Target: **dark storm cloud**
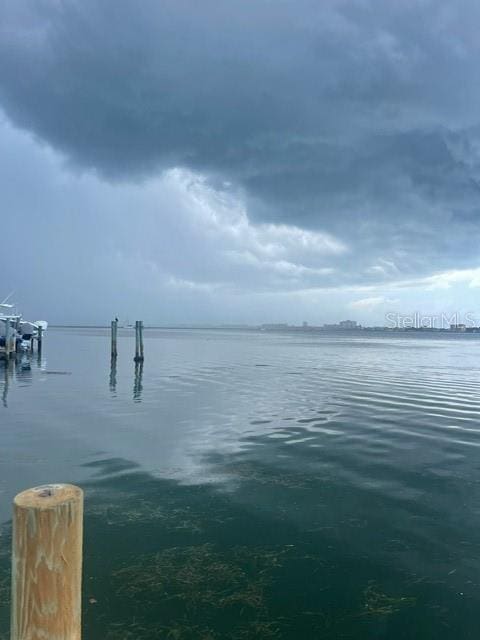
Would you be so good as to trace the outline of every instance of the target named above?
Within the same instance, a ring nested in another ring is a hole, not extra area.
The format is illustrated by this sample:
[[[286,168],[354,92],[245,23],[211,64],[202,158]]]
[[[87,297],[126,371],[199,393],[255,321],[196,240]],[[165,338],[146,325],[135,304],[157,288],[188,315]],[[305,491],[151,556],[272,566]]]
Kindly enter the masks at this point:
[[[478,26],[480,9],[475,2],[357,0],[344,2],[242,0],[227,2],[164,1],[82,2],[3,2],[0,41],[0,103],[11,120],[65,153],[73,163],[92,169],[112,181],[136,180],[176,165],[208,175],[213,183],[227,180],[244,193],[250,216],[257,221],[285,223],[332,233],[351,248],[335,264],[339,279],[370,282],[455,266],[468,266],[477,258],[479,199],[478,133],[480,81]]]

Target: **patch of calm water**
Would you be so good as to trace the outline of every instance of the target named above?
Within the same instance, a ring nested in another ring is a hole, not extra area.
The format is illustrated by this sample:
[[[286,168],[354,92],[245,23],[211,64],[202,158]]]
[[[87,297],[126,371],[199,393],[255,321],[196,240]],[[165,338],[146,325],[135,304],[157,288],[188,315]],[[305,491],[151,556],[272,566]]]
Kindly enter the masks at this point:
[[[478,607],[480,603],[480,341],[476,336],[285,334],[223,331],[149,330],[145,337],[146,359],[143,368],[133,365],[133,334],[120,335],[117,370],[110,370],[108,332],[101,330],[56,330],[49,331],[43,355],[0,369],[0,515],[1,521],[0,638],[8,638],[10,501],[24,487],[55,481],[77,482],[86,489],[84,609],[85,637],[94,640],[173,638],[186,639],[309,638],[476,638],[480,630]]]

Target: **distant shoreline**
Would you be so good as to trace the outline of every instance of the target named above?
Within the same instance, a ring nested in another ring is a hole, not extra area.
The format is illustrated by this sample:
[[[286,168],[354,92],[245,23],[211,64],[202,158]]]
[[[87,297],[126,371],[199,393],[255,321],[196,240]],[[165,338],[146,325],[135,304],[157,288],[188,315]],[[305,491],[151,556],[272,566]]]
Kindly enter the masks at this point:
[[[393,333],[412,334],[470,335],[475,334],[480,334],[480,329],[476,328],[464,331],[452,330],[444,328],[418,328],[410,327],[406,328],[374,327],[365,327],[354,329],[338,329],[332,328],[291,326],[278,328],[247,325],[232,325],[228,326],[214,325],[145,325],[145,330],[191,330],[200,331],[204,330],[217,331],[245,331],[263,333],[281,333],[309,335],[314,334],[358,335],[365,334],[389,334]],[[100,329],[109,330],[111,325],[100,325],[50,324],[48,328],[71,329]],[[134,327],[119,327],[119,330],[133,331]]]

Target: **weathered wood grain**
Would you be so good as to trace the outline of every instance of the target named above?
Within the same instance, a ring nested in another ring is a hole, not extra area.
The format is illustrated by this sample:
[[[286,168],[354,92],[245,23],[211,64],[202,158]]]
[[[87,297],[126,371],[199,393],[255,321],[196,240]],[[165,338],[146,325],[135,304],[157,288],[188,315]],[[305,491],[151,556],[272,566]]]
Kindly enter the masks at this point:
[[[14,500],[13,531],[11,640],[81,640],[81,586],[83,519],[83,493],[80,488],[65,484],[53,484],[27,490],[17,495]]]

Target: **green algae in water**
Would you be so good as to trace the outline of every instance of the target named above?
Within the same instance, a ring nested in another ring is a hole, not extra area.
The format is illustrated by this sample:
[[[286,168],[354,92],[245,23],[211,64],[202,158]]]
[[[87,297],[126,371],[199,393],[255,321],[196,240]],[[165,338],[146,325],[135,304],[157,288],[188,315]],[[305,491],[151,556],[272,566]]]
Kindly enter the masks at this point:
[[[135,598],[141,592],[148,597],[159,596],[184,600],[191,606],[211,605],[217,607],[223,607],[235,602],[250,606],[258,607],[263,605],[262,589],[268,581],[266,574],[268,570],[280,565],[286,549],[276,551],[243,547],[237,547],[226,552],[218,550],[213,544],[207,544],[171,548],[160,552],[139,557],[136,563],[113,572],[113,579],[118,583],[122,583],[117,590],[117,594]]]
[[[254,484],[277,487],[287,489],[300,489],[313,488],[316,479],[306,473],[302,473],[297,470],[288,469],[288,473],[284,468],[275,468],[271,466],[256,464],[245,461],[241,461],[236,463],[230,463],[222,465],[218,472],[231,478]]]
[[[10,575],[11,571],[11,527],[2,526],[0,530],[0,620],[5,619],[9,616],[11,603],[11,579]],[[9,640],[10,635],[9,632],[0,630],[0,640]]]
[[[161,507],[147,500],[139,500],[133,505],[128,503],[120,508],[119,506],[108,503],[99,503],[95,505],[89,505],[86,511],[87,515],[102,518],[107,526],[111,526],[126,527],[133,524],[143,524],[152,526],[152,524],[159,524],[165,528],[173,530],[185,530],[193,534],[202,532],[202,528],[198,521],[197,517],[189,507],[182,507],[170,508]]]
[[[120,625],[108,631],[105,640],[153,640],[157,639],[162,640],[248,640],[254,638],[264,638],[268,640],[281,637],[280,632],[272,623],[261,623],[220,633],[207,626],[191,625],[186,619],[184,622],[180,621],[169,626],[154,624],[150,625],[134,624],[126,626]]]
[[[412,597],[401,596],[397,597],[390,596],[385,593],[383,593],[375,583],[370,583],[364,591],[365,609],[362,615],[375,616],[388,616],[398,612],[405,607],[416,605],[416,599]]]
[[[175,616],[168,625],[140,628],[137,624],[134,629],[110,627],[108,638],[129,638],[129,633],[141,638],[159,637],[172,638],[226,638],[239,639],[251,637],[274,638],[280,634],[279,624],[271,618],[268,604],[267,589],[273,577],[272,571],[281,566],[288,549],[237,547],[223,551],[208,543],[206,544],[171,548],[160,552],[139,557],[134,564],[115,571],[112,576],[118,598],[142,603],[142,608],[161,609],[163,604],[170,614],[174,611]],[[192,625],[187,621],[200,618],[205,621],[204,625]]]
[[[191,625],[186,621],[183,623],[180,622],[169,627],[158,624],[150,624],[132,623],[128,625],[118,624],[113,626],[107,633],[105,640],[137,640],[135,639],[148,640],[158,638],[169,640],[214,640],[218,637],[215,632],[207,627],[203,627],[196,625]]]

